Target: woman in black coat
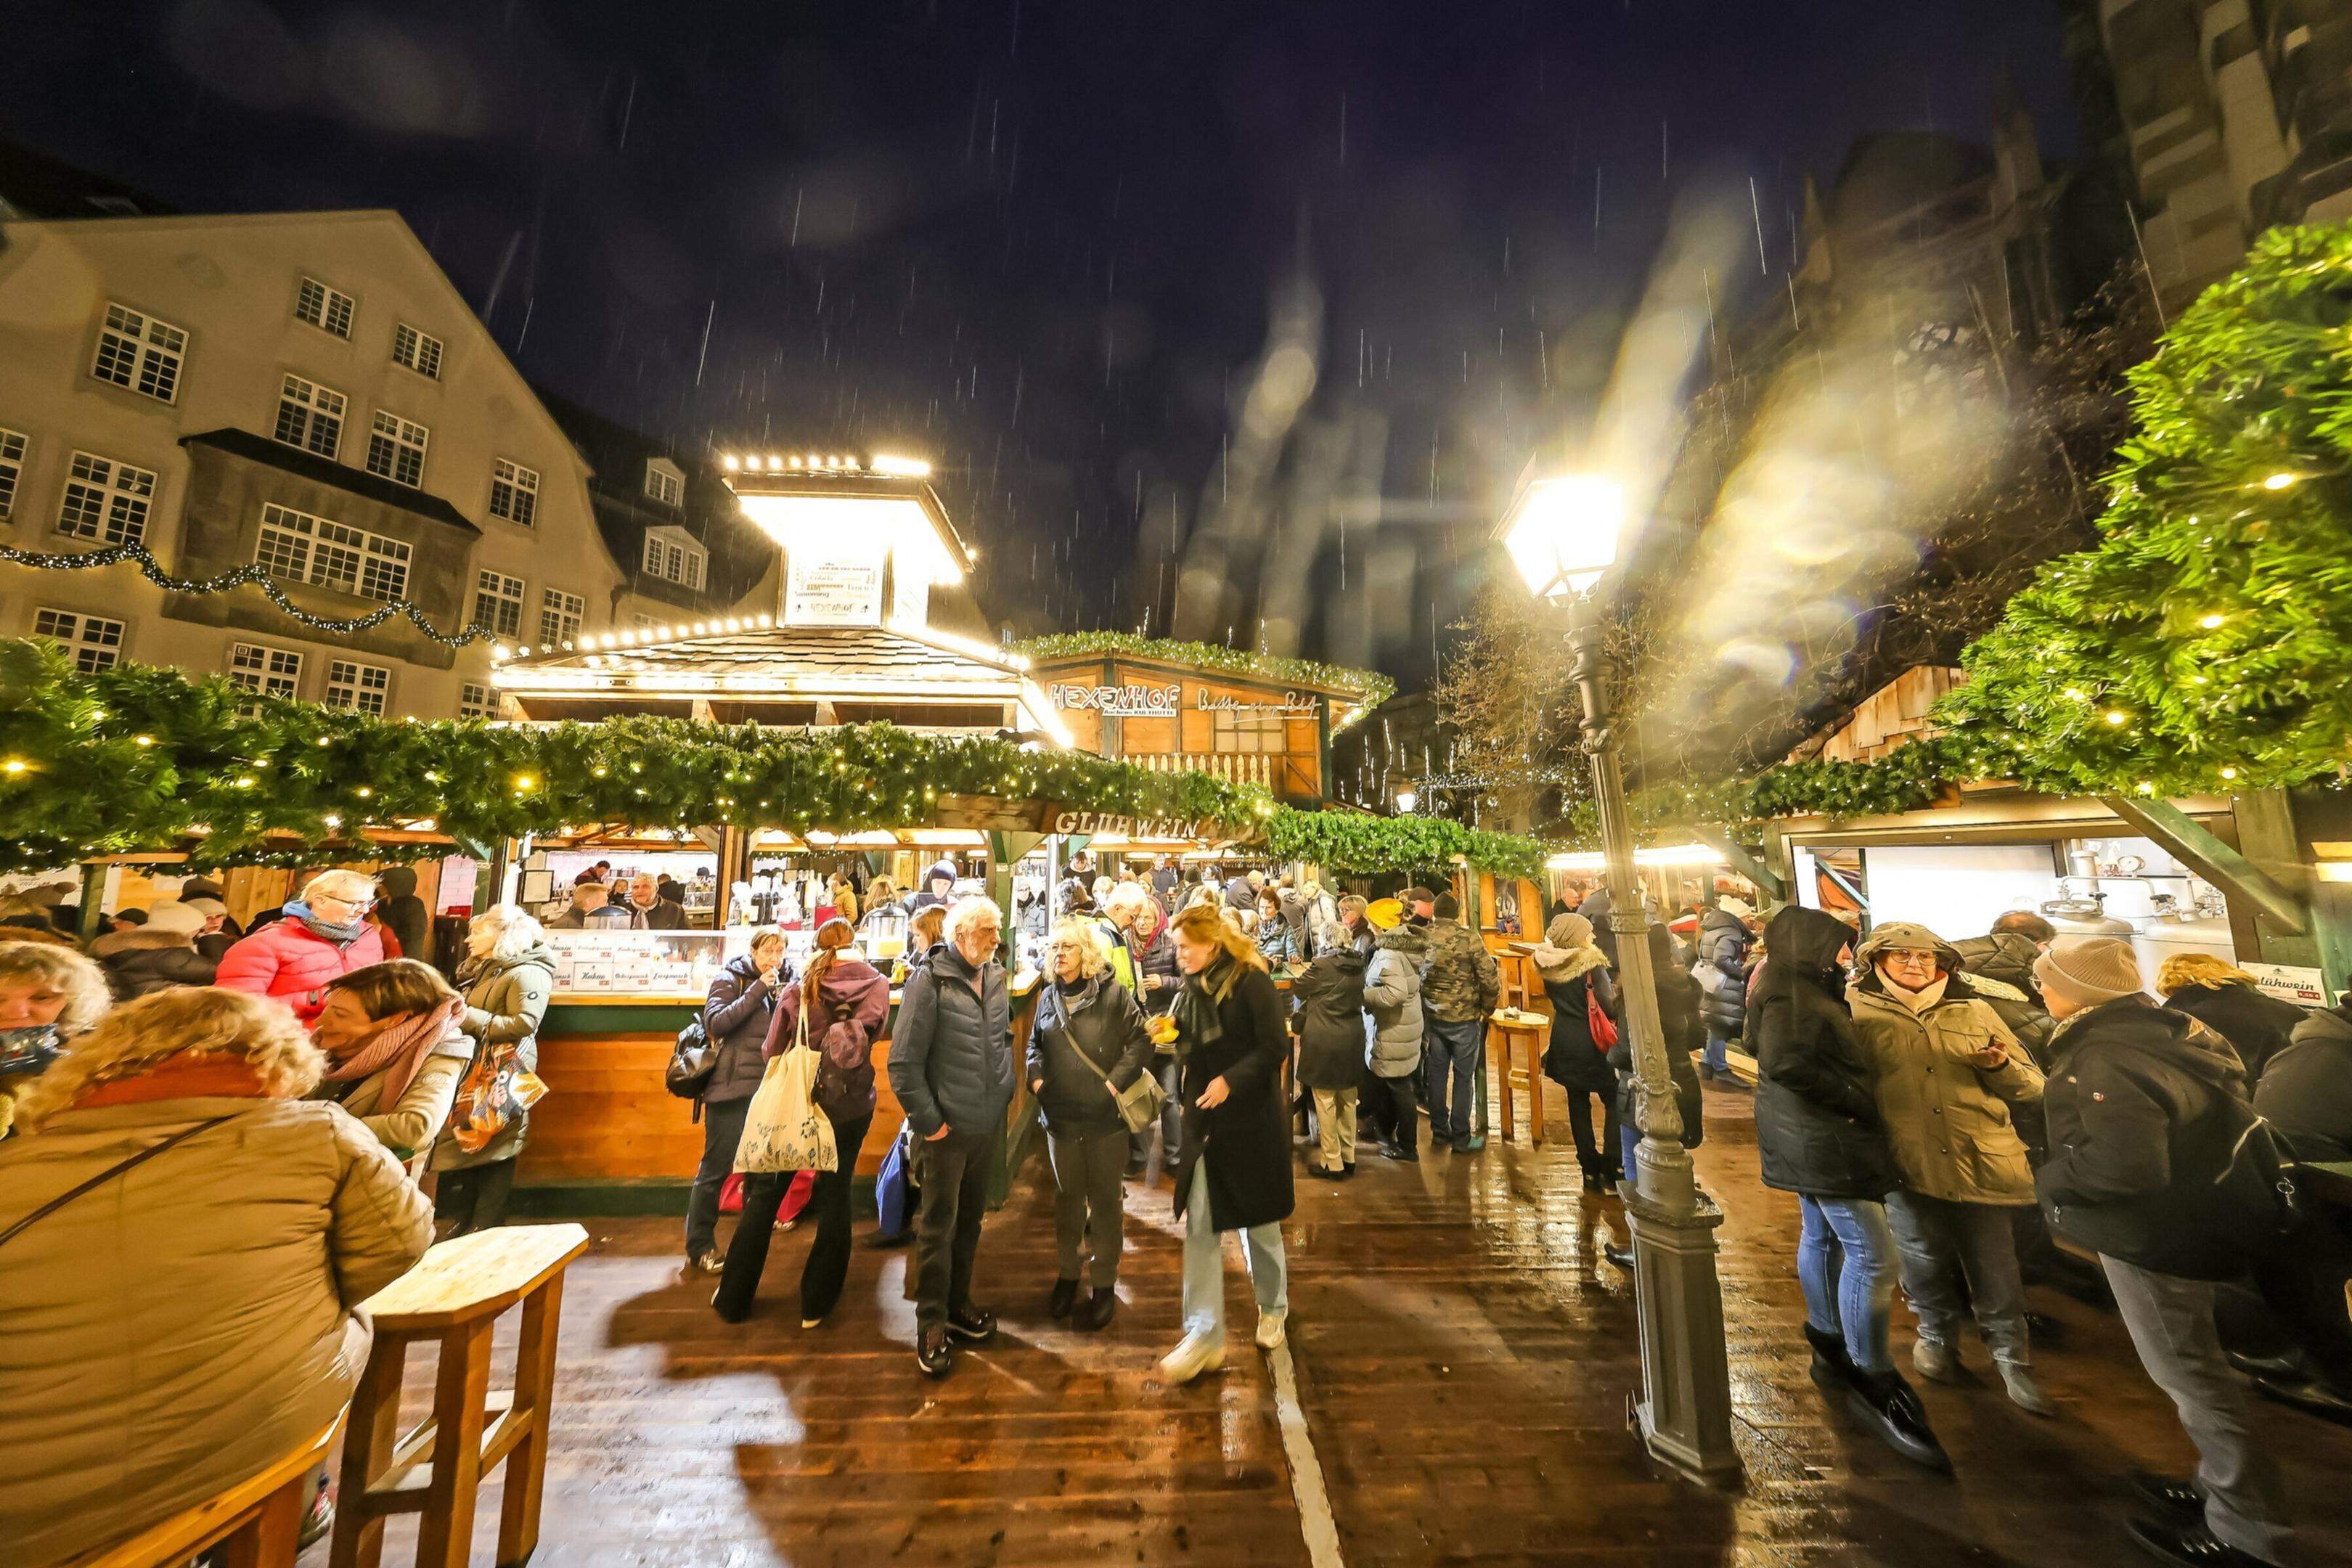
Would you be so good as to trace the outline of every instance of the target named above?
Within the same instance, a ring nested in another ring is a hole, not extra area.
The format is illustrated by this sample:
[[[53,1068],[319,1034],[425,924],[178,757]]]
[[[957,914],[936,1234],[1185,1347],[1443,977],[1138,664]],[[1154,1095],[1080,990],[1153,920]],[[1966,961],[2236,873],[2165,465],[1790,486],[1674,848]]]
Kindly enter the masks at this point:
[[[1687,1151],[1700,1147],[1705,1136],[1702,1087],[1694,1056],[1704,1043],[1699,986],[1684,967],[1675,963],[1675,940],[1663,923],[1653,922],[1648,928],[1648,944],[1670,1074],[1682,1122],[1681,1142]],[[1607,1057],[1617,1081],[1617,1107],[1621,1133],[1621,1172],[1629,1178],[1636,1173],[1636,1152],[1643,1137],[1639,1122],[1640,1090],[1630,1036],[1620,1016],[1619,1038]]]
[[[1189,907],[1171,924],[1181,966],[1187,977],[1172,1010],[1184,1111],[1181,1147],[1173,1174],[1178,1210],[1186,1221],[1182,1300],[1186,1335],[1160,1364],[1171,1383],[1181,1384],[1223,1364],[1224,1316],[1221,1233],[1242,1230],[1259,1313],[1256,1342],[1264,1350],[1280,1348],[1287,1331],[1286,1262],[1280,1224],[1295,1207],[1288,1124],[1281,1095],[1281,1068],[1288,1050],[1282,998],[1260,962],[1254,942],[1212,905]]]
[[[1904,1457],[1936,1468],[1949,1468],[1916,1395],[1894,1367],[1887,1342],[1888,1318],[1898,1264],[1883,1200],[1901,1184],[1844,993],[1853,931],[1822,911],[1789,906],[1775,915],[1764,932],[1768,956],[1749,1009],[1747,1038],[1759,1065],[1754,1119],[1765,1185],[1799,1194],[1802,1215],[1797,1261],[1817,1384],[1842,1393],[1849,1410]]]
[[[1590,1021],[1594,1002],[1612,1022],[1622,1024],[1622,1008],[1590,921],[1577,913],[1555,915],[1531,955],[1553,1010],[1543,1072],[1567,1091],[1570,1121],[1577,1143],[1583,1184],[1589,1191],[1608,1191],[1620,1180],[1619,1155],[1621,1142],[1616,1074],[1610,1065],[1607,1042],[1595,1040]],[[1596,1140],[1590,1101],[1596,1095],[1603,1103],[1603,1128]]]
[[[780,994],[789,986],[782,934],[765,930],[754,936],[749,953],[730,960],[710,985],[701,1015],[703,1032],[716,1049],[712,1072],[699,1098],[705,1138],[703,1155],[689,1196],[686,1232],[688,1264],[708,1273],[719,1273],[725,1261],[715,1242],[722,1189],[733,1164],[751,1102],[766,1068],[762,1050]]]
[[[2310,1016],[2294,1003],[2263,994],[2253,974],[2207,953],[2186,953],[2166,958],[2159,970],[2157,989],[2168,1007],[2198,1019],[2227,1039],[2240,1057],[2250,1088],[2257,1085],[2271,1058],[2288,1044],[2296,1028]]]
[[[1361,924],[1364,900],[1352,897],[1340,901],[1340,924],[1328,945],[1292,983],[1299,1041],[1297,1076],[1300,1086],[1313,1093],[1321,1163],[1310,1163],[1310,1172],[1326,1179],[1347,1179],[1355,1171],[1360,1087],[1367,1064],[1365,976],[1370,956],[1369,933]]]

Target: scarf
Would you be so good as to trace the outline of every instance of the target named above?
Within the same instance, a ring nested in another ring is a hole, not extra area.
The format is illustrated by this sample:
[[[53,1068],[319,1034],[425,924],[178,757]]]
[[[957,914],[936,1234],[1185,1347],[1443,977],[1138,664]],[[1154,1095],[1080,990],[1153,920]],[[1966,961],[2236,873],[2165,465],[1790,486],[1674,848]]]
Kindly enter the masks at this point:
[[[348,924],[337,924],[326,921],[315,914],[307,901],[298,899],[287,902],[283,907],[287,918],[297,920],[314,934],[339,946],[348,946],[360,939],[369,928],[363,917]]]
[[[1888,994],[1916,1014],[1921,1014],[1943,999],[1950,975],[1941,973],[1928,985],[1916,991],[1906,989],[1886,976],[1885,970],[1880,970],[1879,973]]]
[[[346,1057],[331,1060],[324,1079],[332,1083],[357,1083],[382,1070],[389,1074],[380,1103],[388,1107],[395,1103],[415,1078],[425,1058],[446,1037],[463,1008],[462,999],[453,999],[443,1006],[383,1021],[356,1044]]]
[[[267,1098],[254,1066],[245,1058],[181,1052],[163,1058],[144,1072],[95,1085],[75,1099],[74,1109],[79,1110],[186,1099],[218,1097]]]
[[[1223,1033],[1218,1008],[1239,978],[1240,963],[1231,953],[1223,952],[1201,971],[1186,977],[1171,1011],[1179,1027],[1176,1048],[1179,1058],[1189,1056],[1192,1049],[1218,1041]]]

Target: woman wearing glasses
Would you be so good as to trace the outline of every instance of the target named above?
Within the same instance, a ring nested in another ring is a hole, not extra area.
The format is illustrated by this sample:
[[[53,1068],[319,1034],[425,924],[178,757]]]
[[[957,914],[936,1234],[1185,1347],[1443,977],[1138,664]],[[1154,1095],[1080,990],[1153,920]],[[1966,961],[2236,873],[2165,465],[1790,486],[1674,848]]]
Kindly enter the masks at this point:
[[[306,1028],[312,1025],[324,1004],[328,984],[346,974],[386,959],[380,934],[364,918],[377,898],[373,878],[357,871],[333,868],[312,878],[284,909],[284,916],[236,942],[221,959],[214,982],[221,987],[283,1000]]]

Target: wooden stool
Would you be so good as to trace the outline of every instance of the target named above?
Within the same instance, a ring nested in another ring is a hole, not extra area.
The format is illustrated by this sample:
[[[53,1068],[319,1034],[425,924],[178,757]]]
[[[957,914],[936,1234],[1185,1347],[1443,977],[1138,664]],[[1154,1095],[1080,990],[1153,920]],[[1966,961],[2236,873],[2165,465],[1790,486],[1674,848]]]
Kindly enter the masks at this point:
[[[230,1568],[292,1568],[296,1559],[305,1483],[323,1463],[344,1421],[340,1414],[333,1425],[307,1444],[256,1475],[190,1510],[162,1521],[133,1537],[72,1559],[67,1568],[178,1568],[193,1556],[217,1544],[225,1546]]]
[[[416,1268],[368,1301],[376,1331],[368,1366],[355,1393],[341,1468],[331,1559],[331,1568],[373,1568],[381,1559],[383,1518],[394,1513],[420,1514],[416,1563],[436,1568],[461,1568],[467,1563],[478,1491],[483,1472],[509,1460],[496,1560],[502,1568],[527,1563],[537,1543],[564,1269],[588,1245],[583,1227],[569,1224],[487,1230],[435,1246]],[[436,1339],[440,1344],[432,1415],[403,1436],[397,1432],[406,1346]],[[519,1301],[523,1309],[513,1390],[488,1392],[489,1355],[496,1320]]]
[[[1529,1093],[1530,1146],[1540,1146],[1544,1137],[1544,1104],[1542,1088],[1541,1059],[1551,1020],[1541,1015],[1504,1008],[1490,1016],[1488,1036],[1490,1047],[1499,1057],[1501,1070],[1499,1083],[1504,1141],[1513,1141],[1515,1134],[1515,1112],[1512,1089],[1515,1082],[1524,1081]],[[1522,1079],[1514,1066],[1515,1045],[1523,1038],[1528,1046],[1528,1064]]]

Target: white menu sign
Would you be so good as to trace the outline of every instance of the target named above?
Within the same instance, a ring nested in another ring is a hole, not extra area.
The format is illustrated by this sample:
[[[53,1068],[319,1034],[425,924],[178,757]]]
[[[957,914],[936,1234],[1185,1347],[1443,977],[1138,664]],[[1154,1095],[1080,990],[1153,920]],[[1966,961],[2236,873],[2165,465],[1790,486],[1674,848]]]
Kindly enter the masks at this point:
[[[2323,1008],[2328,1005],[2323,972],[2319,967],[2277,965],[2248,963],[2240,966],[2255,977],[2259,989],[2264,994],[2307,1007]]]
[[[787,626],[879,626],[882,616],[882,564],[879,556],[866,559],[815,556],[804,549],[791,552],[783,618]]]

